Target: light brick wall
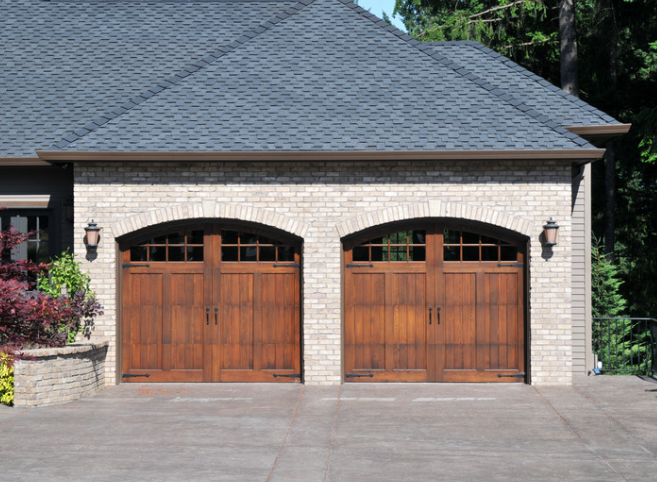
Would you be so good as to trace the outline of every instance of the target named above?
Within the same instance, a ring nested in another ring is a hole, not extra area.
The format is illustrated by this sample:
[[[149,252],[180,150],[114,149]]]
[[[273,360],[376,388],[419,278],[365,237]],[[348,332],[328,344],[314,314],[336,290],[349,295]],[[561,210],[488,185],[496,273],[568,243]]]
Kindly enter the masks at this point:
[[[85,255],[83,226],[92,218],[103,228],[101,245],[94,260],[83,264],[91,273],[93,287],[105,309],[105,315],[96,321],[96,335],[110,338],[106,378],[109,383],[116,383],[117,317],[120,311],[117,305],[117,237],[163,221],[194,218],[219,218],[255,221],[293,233],[303,238],[303,266],[304,378],[308,384],[339,384],[341,379],[342,316],[341,311],[341,237],[373,225],[396,220],[444,216],[459,219],[472,219],[511,229],[529,237],[530,330],[531,373],[534,384],[567,384],[571,382],[572,363],[571,328],[571,167],[569,163],[552,161],[428,162],[259,163],[78,163],[75,167],[75,250],[82,259]],[[558,246],[551,250],[543,250],[539,238],[543,225],[552,216],[560,225]]]
[[[33,407],[58,403],[79,399],[92,393],[105,385],[105,359],[109,342],[100,340],[93,343],[85,343],[56,348],[25,350],[23,354],[34,359],[19,360],[15,363],[14,382],[15,395],[14,402],[15,407]]]

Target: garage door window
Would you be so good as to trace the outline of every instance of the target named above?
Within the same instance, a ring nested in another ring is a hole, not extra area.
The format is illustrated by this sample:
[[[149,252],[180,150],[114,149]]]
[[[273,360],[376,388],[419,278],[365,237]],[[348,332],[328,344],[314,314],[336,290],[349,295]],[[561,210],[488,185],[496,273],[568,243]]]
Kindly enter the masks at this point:
[[[179,232],[152,238],[130,249],[130,258],[131,262],[202,262],[204,258],[203,245],[203,230],[193,230],[191,231]]]
[[[517,261],[518,253],[517,247],[509,243],[499,239],[484,235],[468,232],[449,229],[444,229],[444,261],[447,262],[513,262]]]
[[[294,262],[295,251],[293,246],[283,244],[275,240],[258,234],[252,233],[229,230],[221,230],[221,245],[222,261],[227,262]]]
[[[371,239],[357,246],[353,250],[353,261],[360,262],[424,262],[426,259],[426,231],[422,230],[409,230],[394,233],[384,236]]]

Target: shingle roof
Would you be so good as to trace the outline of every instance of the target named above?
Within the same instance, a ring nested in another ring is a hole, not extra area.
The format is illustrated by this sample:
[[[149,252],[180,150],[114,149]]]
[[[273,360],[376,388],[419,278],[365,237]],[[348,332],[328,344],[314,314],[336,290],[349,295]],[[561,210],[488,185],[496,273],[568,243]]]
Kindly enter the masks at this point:
[[[477,76],[486,80],[497,87],[506,91],[511,95],[524,100],[526,104],[548,116],[564,126],[590,126],[618,124],[617,120],[578,98],[573,96],[509,59],[477,42],[467,41],[455,42],[431,42],[435,50],[452,59]]]
[[[176,1],[78,1],[0,0],[0,156],[34,156],[36,148],[45,148],[61,140],[68,132],[81,129],[94,118],[118,108],[124,100],[137,94],[187,65],[197,62],[209,53],[229,44],[241,35],[242,31],[256,26],[298,2],[294,1],[219,2],[213,1],[184,2]]]
[[[0,156],[29,156],[54,144],[65,150],[102,151],[399,150],[520,149],[572,149],[591,145],[560,127],[566,119],[540,109],[541,97],[532,105],[523,93],[522,102],[483,76],[509,76],[504,63],[494,59],[488,73],[461,68],[460,61],[485,52],[464,44],[467,56],[451,45],[443,49],[419,43],[346,0],[285,1],[263,0],[116,2],[72,1],[0,0],[0,34],[7,66],[0,75]]]

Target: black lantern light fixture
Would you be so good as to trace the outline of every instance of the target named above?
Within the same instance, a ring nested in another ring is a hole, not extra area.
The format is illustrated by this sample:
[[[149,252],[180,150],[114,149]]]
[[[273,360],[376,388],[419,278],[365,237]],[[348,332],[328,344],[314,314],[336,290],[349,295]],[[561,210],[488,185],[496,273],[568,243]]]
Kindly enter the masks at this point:
[[[553,246],[557,245],[557,241],[559,225],[557,225],[555,221],[551,218],[543,227],[544,231],[545,245],[548,246]]]
[[[95,250],[98,246],[100,237],[100,232],[101,228],[92,220],[84,229],[86,233],[86,242],[87,248]]]

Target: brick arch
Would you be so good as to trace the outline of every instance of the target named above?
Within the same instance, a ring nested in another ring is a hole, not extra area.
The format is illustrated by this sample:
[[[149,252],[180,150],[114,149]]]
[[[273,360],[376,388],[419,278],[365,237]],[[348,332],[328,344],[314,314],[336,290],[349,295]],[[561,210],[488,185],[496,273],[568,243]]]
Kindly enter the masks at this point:
[[[466,204],[447,202],[438,200],[398,206],[365,213],[348,219],[335,226],[341,238],[376,226],[393,222],[423,218],[455,218],[481,222],[504,228],[521,234],[530,238],[538,232],[535,223],[523,218],[515,216],[494,209]]]
[[[112,225],[111,229],[113,236],[117,238],[129,233],[148,227],[167,222],[194,219],[207,219],[218,218],[253,222],[279,229],[302,238],[306,235],[309,225],[296,219],[269,210],[247,206],[209,201],[203,202],[179,204],[160,209],[148,211],[127,218]]]

